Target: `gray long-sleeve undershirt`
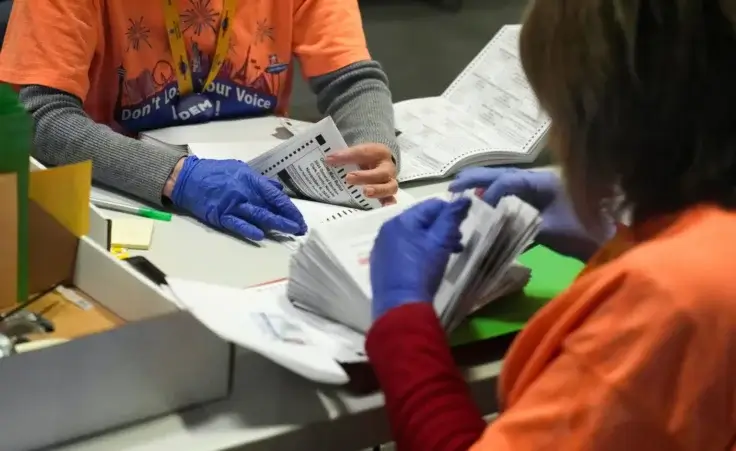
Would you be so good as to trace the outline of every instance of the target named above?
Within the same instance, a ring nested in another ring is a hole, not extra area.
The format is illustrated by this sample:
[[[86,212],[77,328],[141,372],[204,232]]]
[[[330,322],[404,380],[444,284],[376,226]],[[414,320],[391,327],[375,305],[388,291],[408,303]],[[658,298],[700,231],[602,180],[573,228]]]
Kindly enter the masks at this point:
[[[148,144],[119,134],[106,125],[96,123],[85,113],[80,99],[65,92],[43,86],[32,85],[22,87],[19,94],[20,100],[36,122],[33,156],[45,164],[53,166],[89,160],[93,161],[93,179],[97,182],[115,188],[152,203],[160,204],[163,187],[175,165],[186,154],[181,151]],[[398,165],[399,153],[395,138],[393,110],[387,77],[379,64],[373,61],[362,61],[322,76],[311,78],[308,83],[316,96],[320,112],[331,116],[348,144],[379,143],[390,147]]]

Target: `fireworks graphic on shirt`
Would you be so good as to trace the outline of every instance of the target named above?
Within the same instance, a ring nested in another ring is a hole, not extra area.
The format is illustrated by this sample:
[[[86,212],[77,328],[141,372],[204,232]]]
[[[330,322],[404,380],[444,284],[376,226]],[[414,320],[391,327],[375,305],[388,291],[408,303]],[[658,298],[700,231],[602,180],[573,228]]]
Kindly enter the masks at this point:
[[[191,7],[184,10],[181,14],[181,21],[184,32],[191,29],[195,35],[200,36],[205,29],[210,29],[217,35],[217,30],[216,25],[218,21],[220,14],[212,5],[210,0],[189,0]]]
[[[274,41],[274,27],[271,25],[269,25],[267,19],[266,19],[256,21],[256,26],[255,41],[260,44],[266,40]]]
[[[146,45],[150,48],[152,48],[149,39],[152,30],[144,24],[144,18],[140,17],[138,20],[128,19],[130,24],[125,33],[128,45],[127,44],[126,52],[128,52],[131,48],[137,52],[140,48],[142,43]]]

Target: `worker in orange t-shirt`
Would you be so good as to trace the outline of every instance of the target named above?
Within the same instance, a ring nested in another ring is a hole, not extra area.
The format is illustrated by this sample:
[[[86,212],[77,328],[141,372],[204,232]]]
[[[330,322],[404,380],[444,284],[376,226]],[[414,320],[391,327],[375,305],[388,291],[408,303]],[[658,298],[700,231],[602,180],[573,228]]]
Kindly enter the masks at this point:
[[[467,213],[467,198],[448,203],[434,199],[418,205],[383,225],[370,256],[374,322],[365,346],[383,391],[394,437],[399,451],[621,451],[720,451],[736,449],[736,298],[736,82],[736,0],[629,1],[607,0],[531,1],[520,37],[521,60],[528,80],[552,122],[549,145],[562,164],[565,185],[555,173],[507,169],[473,168],[454,181],[451,190],[481,189],[486,200],[494,204],[504,195],[515,194],[540,209],[544,223],[538,241],[564,254],[587,260],[589,264],[573,285],[536,314],[512,344],[504,363],[498,386],[500,413],[489,426],[484,422],[453,359],[431,303],[448,260],[460,243],[459,225]],[[602,206],[619,204],[631,217],[629,227],[614,229],[606,217],[622,213]],[[616,234],[600,248],[601,240]]]
[[[392,101],[384,71],[368,54],[357,0],[50,0],[15,0],[0,57],[0,81],[18,86],[20,99],[36,121],[34,157],[51,166],[92,159],[94,180],[152,203],[172,204],[213,226],[253,240],[259,240],[270,230],[299,234],[306,232],[306,224],[279,184],[256,173],[247,164],[234,160],[216,161],[187,156],[183,150],[150,144],[134,139],[142,130],[269,114],[286,114],[296,59],[316,96],[321,112],[332,116],[351,148],[328,158],[330,165],[358,164],[362,169],[348,175],[347,183],[363,186],[364,195],[390,202],[398,187],[395,177],[399,155],[394,133]]]

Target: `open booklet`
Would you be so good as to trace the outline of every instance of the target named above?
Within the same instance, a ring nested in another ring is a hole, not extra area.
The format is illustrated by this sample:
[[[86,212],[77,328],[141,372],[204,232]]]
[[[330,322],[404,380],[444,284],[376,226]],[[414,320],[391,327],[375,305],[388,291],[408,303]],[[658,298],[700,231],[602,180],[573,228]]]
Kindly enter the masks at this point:
[[[505,25],[440,96],[407,100],[394,105],[396,126],[401,133],[398,138],[402,154],[402,164],[399,181],[446,177],[468,166],[530,163],[534,161],[544,146],[550,120],[541,112],[536,98],[529,85],[521,66],[518,47],[520,25]]]
[[[211,330],[226,339],[260,354],[305,377],[322,383],[343,384],[349,379],[340,364],[366,361],[364,350],[364,333],[371,324],[369,257],[373,242],[383,222],[398,214],[407,205],[397,205],[327,222],[314,228],[305,242],[292,257],[289,280],[251,288],[231,288],[172,278],[168,282],[181,304]],[[506,198],[494,209],[471,194],[465,194],[473,199],[468,216],[461,226],[464,250],[450,259],[433,305],[447,331],[456,328],[467,315],[497,298],[522,289],[530,277],[530,270],[514,262],[516,257],[530,244],[541,223],[536,210],[514,197]]]
[[[550,121],[540,109],[521,66],[518,48],[520,25],[505,25],[440,96],[405,100],[394,105],[396,127],[399,132],[398,141],[402,154],[402,163],[398,179],[400,182],[447,177],[466,167],[478,165],[494,165],[532,163],[544,147]],[[303,122],[282,117],[281,125],[293,134],[301,133],[309,127]]]

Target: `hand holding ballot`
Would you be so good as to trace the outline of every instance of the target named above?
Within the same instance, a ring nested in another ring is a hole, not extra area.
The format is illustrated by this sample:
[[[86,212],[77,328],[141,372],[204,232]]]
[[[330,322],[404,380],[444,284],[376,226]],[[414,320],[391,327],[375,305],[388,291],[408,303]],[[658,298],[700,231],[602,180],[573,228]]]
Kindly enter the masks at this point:
[[[482,198],[488,203],[495,206],[504,196],[514,195],[527,202],[541,212],[542,226],[537,238],[537,242],[562,254],[586,261],[595,253],[604,240],[612,236],[615,228],[612,222],[606,222],[602,227],[602,237],[596,237],[580,223],[565,192],[563,184],[558,174],[550,171],[534,171],[511,168],[472,168],[461,172],[448,188],[453,192],[459,192],[475,188],[483,191]]]
[[[332,166],[339,166],[351,164],[356,164],[360,169],[347,174],[346,182],[355,185],[362,185],[365,196],[371,198],[380,199],[384,205],[396,203],[394,197],[398,190],[398,183],[396,179],[397,171],[390,151],[384,144],[362,144],[335,153],[326,158],[326,163]]]
[[[373,293],[372,313],[374,321],[392,308],[415,302],[432,302],[443,278],[444,273],[451,254],[462,251],[460,225],[467,215],[471,200],[464,197],[451,202],[438,199],[430,199],[413,207],[387,222],[382,226],[374,245],[370,257],[371,286]]]
[[[237,160],[216,160],[200,159],[195,156],[189,156],[185,160],[178,174],[170,197],[174,205],[185,210],[204,222],[216,228],[223,229],[250,240],[262,240],[267,232],[271,230],[294,235],[303,235],[308,230],[302,215],[282,189],[279,183],[255,172],[246,164]]]

